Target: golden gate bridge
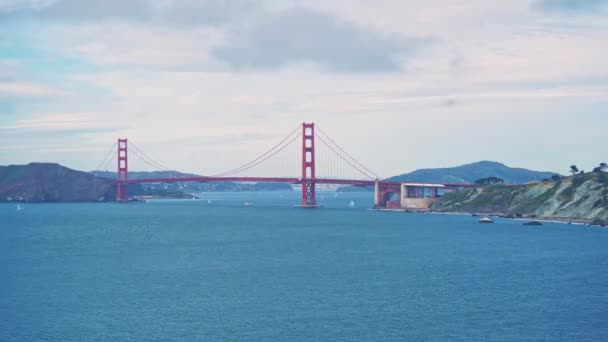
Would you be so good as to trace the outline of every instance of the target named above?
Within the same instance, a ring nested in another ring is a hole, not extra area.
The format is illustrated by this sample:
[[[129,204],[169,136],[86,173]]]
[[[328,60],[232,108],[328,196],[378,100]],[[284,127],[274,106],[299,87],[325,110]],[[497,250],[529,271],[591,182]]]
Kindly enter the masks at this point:
[[[463,184],[400,182],[383,179],[349,154],[318,126],[313,123],[304,122],[291,132],[277,144],[252,160],[236,168],[212,175],[166,177],[160,178],[145,178],[129,179],[129,171],[130,153],[155,170],[164,171],[172,170],[152,158],[130,140],[119,138],[99,165],[98,170],[107,169],[115,159],[117,174],[115,182],[116,186],[116,201],[124,202],[129,200],[128,191],[128,184],[153,183],[199,182],[229,181],[234,182],[268,182],[297,184],[301,186],[301,203],[295,206],[311,208],[318,207],[316,196],[316,186],[323,184],[361,186],[374,186],[374,203],[376,208],[396,208],[399,204],[392,198],[437,198],[443,192],[455,191],[473,185]]]

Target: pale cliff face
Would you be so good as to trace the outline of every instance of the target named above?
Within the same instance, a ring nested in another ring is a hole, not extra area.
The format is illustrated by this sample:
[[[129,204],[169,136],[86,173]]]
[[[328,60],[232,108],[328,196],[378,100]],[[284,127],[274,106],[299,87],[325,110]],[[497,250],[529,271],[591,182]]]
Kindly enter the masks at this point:
[[[608,220],[608,185],[600,183],[594,178],[578,180],[571,177],[564,180],[556,186],[555,193],[542,205],[534,212],[537,216],[547,217],[582,218]]]
[[[468,212],[534,215],[539,217],[550,218],[597,220],[608,221],[608,173],[600,174],[587,174],[568,177],[556,182],[542,182],[534,184],[520,185],[501,185],[476,188],[446,195],[432,207],[434,211],[463,211]]]

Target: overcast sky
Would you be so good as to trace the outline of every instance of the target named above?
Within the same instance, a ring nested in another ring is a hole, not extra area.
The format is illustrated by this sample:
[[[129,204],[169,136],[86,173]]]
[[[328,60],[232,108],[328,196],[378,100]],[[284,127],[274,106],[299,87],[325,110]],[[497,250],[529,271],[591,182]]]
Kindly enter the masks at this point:
[[[314,121],[347,151],[383,177],[421,168],[452,166],[480,160],[495,160],[514,166],[565,173],[572,162],[586,171],[608,158],[608,0],[349,0],[241,0],[229,1],[179,0],[0,0],[0,165],[53,161],[81,170],[95,169],[117,137],[128,137],[155,159],[182,171],[211,174],[240,165],[275,144],[302,121]]]

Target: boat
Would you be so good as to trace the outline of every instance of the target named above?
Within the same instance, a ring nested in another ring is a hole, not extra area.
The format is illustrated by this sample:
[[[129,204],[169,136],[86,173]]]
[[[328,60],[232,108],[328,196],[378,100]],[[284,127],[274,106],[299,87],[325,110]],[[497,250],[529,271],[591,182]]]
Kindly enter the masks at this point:
[[[348,206],[350,207],[348,208],[354,208],[355,206],[355,202],[352,200],[351,200]]]
[[[208,204],[211,204],[212,202],[209,198],[207,201]]]
[[[477,222],[482,223],[494,223],[494,221],[487,217],[483,217],[485,218],[482,218]]]
[[[251,202],[246,202],[245,201],[244,206],[251,206],[255,203]]]
[[[531,226],[541,226],[542,224],[541,222],[537,221],[530,221],[525,223],[522,225]]]
[[[15,210],[20,211],[23,209],[20,205],[21,204],[17,204],[17,209]]]

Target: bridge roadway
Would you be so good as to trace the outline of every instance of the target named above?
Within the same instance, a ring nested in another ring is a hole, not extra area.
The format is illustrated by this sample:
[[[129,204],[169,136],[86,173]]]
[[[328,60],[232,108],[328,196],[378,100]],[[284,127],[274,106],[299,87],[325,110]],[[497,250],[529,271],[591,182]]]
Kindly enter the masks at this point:
[[[187,182],[219,182],[223,181],[238,182],[275,182],[295,184],[301,184],[304,179],[293,177],[229,177],[199,176],[197,177],[169,178],[156,178],[134,179],[123,180],[114,182],[121,183],[128,183],[132,184],[141,183],[164,183]],[[354,180],[346,179],[324,178],[317,178],[313,179],[306,179],[304,180],[319,184],[353,185],[356,186],[369,186],[375,184],[376,180]],[[473,186],[469,184],[447,184],[443,183],[439,184],[423,183],[407,182],[413,186],[418,185],[424,187],[435,185],[439,185],[447,188],[468,187]],[[400,186],[401,182],[393,181],[387,181],[379,180],[378,183],[385,186]]]

